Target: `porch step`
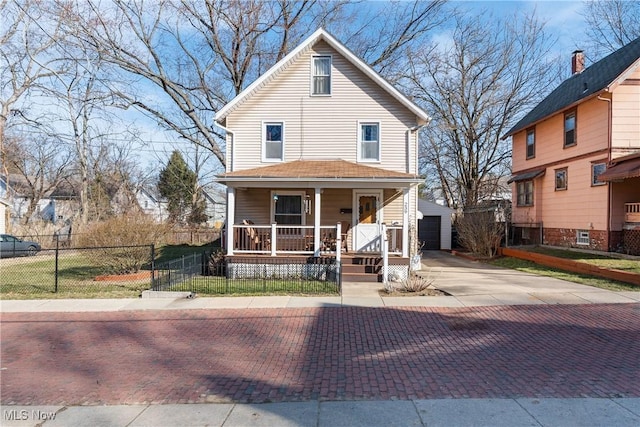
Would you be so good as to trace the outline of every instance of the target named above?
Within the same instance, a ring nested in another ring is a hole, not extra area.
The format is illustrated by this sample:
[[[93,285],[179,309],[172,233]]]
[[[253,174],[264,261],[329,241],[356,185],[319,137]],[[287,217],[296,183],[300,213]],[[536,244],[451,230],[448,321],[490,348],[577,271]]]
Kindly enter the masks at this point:
[[[379,274],[363,273],[348,273],[343,271],[342,276],[342,282],[366,282],[370,283],[379,282],[381,278]]]
[[[378,274],[381,270],[382,264],[371,265],[365,264],[364,265],[360,264],[343,264],[342,267],[343,274],[362,274],[366,273],[371,274]]]

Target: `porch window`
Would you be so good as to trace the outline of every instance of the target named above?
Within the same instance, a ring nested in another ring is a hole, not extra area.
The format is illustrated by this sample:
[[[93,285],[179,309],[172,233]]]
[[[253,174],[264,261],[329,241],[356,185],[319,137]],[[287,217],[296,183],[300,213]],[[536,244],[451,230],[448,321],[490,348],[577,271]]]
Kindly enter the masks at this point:
[[[263,122],[263,161],[283,161],[284,135],[284,122]]]
[[[331,56],[315,56],[313,58],[312,95],[331,95]]]
[[[532,179],[527,181],[521,181],[517,183],[517,206],[533,206],[534,202],[533,195],[534,197],[533,188],[533,183]]]
[[[564,148],[576,145],[577,142],[576,137],[576,111],[574,110],[565,114],[564,119]]]
[[[379,122],[359,122],[359,161],[380,161],[380,126]]]
[[[280,193],[273,193],[273,221],[280,225],[304,225],[303,202],[304,194]]]

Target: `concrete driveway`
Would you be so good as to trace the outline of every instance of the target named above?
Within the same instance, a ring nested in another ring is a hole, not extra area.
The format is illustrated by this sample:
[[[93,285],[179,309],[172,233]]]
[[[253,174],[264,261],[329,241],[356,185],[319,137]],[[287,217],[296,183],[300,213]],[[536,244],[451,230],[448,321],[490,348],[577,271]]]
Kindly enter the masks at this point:
[[[434,284],[437,288],[450,294],[466,306],[499,305],[544,304],[626,303],[640,302],[640,291],[611,291],[548,277],[492,266],[488,264],[462,258],[443,251],[425,251],[423,254],[421,275],[435,278]]]

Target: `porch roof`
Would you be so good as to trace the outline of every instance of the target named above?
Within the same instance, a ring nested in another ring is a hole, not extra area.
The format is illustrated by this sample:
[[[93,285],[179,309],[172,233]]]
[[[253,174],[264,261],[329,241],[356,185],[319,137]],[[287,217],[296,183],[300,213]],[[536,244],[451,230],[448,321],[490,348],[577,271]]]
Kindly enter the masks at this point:
[[[228,184],[236,183],[249,184],[257,184],[262,182],[277,183],[289,182],[293,183],[308,182],[319,183],[344,182],[360,183],[367,182],[380,184],[384,183],[396,185],[409,186],[421,183],[423,179],[414,174],[405,173],[354,163],[343,160],[298,160],[273,165],[225,173],[217,176],[216,181]]]
[[[630,178],[640,177],[640,153],[635,153],[630,155],[622,157],[612,160],[605,171],[598,176],[598,180],[605,181],[619,181]]]

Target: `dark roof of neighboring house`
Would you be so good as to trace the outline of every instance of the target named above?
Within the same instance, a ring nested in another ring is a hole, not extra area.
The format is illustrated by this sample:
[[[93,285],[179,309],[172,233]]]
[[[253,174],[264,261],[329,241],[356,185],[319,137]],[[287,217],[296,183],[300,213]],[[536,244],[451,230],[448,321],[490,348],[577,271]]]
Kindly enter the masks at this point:
[[[573,75],[562,83],[505,134],[504,138],[512,135],[582,100],[598,94],[605,89],[636,62],[640,59],[640,37],[588,67],[580,73]]]

